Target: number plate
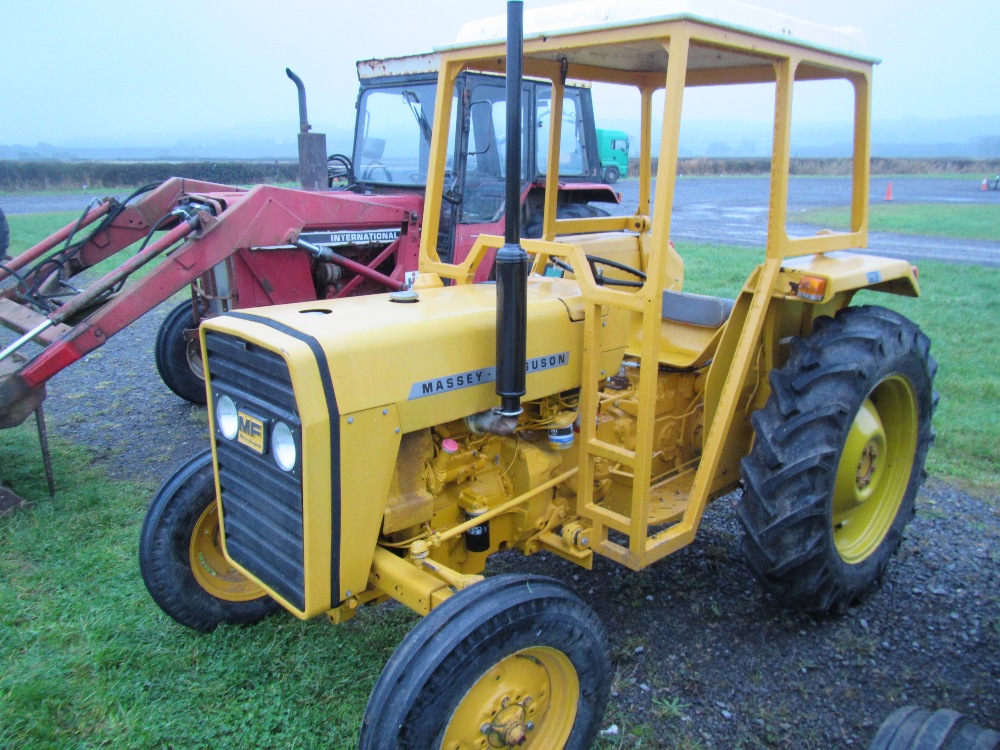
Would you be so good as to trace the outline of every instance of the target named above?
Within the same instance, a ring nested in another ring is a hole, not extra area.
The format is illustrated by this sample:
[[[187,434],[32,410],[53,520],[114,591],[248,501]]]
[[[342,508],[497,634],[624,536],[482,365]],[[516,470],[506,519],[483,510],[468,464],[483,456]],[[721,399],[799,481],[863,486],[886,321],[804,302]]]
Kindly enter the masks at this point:
[[[242,411],[238,411],[238,442],[248,447],[258,453],[262,454],[265,449],[265,436],[264,421],[247,413]]]

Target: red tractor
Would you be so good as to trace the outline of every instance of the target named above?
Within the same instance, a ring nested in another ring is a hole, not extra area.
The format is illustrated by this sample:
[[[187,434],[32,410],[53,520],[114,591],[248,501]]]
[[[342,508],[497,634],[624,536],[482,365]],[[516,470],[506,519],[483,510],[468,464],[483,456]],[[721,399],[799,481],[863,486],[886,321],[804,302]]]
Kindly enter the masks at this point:
[[[302,81],[288,71],[298,87],[301,130],[299,137],[301,190],[262,185],[248,188],[177,178],[139,188],[123,201],[108,197],[60,231],[11,260],[0,260],[0,323],[17,337],[0,351],[0,429],[18,425],[41,405],[49,378],[104,343],[117,332],[188,285],[192,296],[169,313],[156,338],[155,357],[163,381],[178,395],[197,404],[206,402],[197,332],[201,320],[235,309],[404,289],[415,276],[437,84],[436,55],[358,62],[360,89],[353,156],[326,156],[324,135],[309,132]],[[459,76],[453,95],[455,104],[438,250],[442,257],[457,263],[466,256],[478,234],[503,232],[504,97],[505,80],[498,76],[470,73]],[[562,111],[560,214],[567,218],[606,215],[594,202],[617,202],[621,199],[601,181],[590,89],[567,86]],[[522,131],[521,218],[528,236],[540,236],[552,84],[525,80],[523,90],[533,124]],[[115,255],[124,261],[94,279],[96,265]],[[89,270],[87,286],[79,289],[77,277]],[[491,273],[492,262],[481,265],[484,280]],[[42,347],[28,353],[28,342]]]

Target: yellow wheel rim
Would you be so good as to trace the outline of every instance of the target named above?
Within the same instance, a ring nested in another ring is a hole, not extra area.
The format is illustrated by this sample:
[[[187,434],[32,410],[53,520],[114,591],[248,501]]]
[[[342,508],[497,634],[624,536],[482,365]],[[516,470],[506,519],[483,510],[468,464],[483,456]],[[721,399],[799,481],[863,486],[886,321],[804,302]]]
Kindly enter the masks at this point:
[[[220,540],[220,527],[217,504],[214,499],[200,516],[195,526],[190,543],[190,567],[196,580],[205,591],[217,599],[234,602],[250,601],[264,595],[263,590],[249,580],[229,563],[222,551]]]
[[[575,722],[580,693],[579,678],[571,662],[563,652],[549,647],[531,647],[505,658],[493,666],[469,689],[455,710],[444,733],[441,750],[488,750],[494,748],[518,748],[544,750],[558,750],[566,745]]]
[[[917,441],[918,410],[915,393],[909,382],[901,376],[893,376],[879,383],[862,405],[854,419],[847,437],[836,476],[832,508],[832,527],[835,546],[842,559],[849,564],[859,563],[869,557],[883,541],[897,515],[909,483]]]

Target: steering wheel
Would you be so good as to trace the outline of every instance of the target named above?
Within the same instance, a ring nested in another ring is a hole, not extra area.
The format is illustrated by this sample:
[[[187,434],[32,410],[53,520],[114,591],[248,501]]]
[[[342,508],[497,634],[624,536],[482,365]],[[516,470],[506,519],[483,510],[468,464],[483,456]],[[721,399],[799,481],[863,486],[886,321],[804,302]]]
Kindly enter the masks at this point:
[[[332,188],[339,183],[344,182],[340,189],[346,189],[350,187],[353,181],[353,166],[349,157],[342,154],[331,154],[327,160],[328,187]]]
[[[368,180],[374,180],[376,172],[381,171],[385,176],[385,182],[393,182],[391,174],[387,168],[381,162],[372,162],[366,166],[363,175],[363,179]]]
[[[592,255],[585,255],[596,282],[598,285],[631,287],[635,288],[642,287],[647,277],[643,271],[612,260]],[[607,266],[631,275],[637,277],[637,281],[624,279],[608,278],[597,266],[599,265]],[[574,273],[572,266],[561,259],[551,258],[553,265],[569,272]]]

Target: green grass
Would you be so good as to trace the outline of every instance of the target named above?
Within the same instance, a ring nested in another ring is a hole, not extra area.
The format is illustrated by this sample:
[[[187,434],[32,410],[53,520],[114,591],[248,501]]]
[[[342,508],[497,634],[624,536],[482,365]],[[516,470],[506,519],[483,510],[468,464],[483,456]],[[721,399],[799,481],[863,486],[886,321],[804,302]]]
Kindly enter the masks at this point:
[[[942,204],[887,203],[872,205],[870,209],[870,231],[962,239],[1000,241],[1000,206],[988,204]],[[794,214],[793,221],[841,230],[849,227],[849,208],[837,209],[812,209]]]
[[[15,215],[7,217],[10,230],[10,243],[8,254],[15,257],[64,227],[77,221],[81,217],[81,212],[52,212],[50,213]],[[100,262],[85,272],[83,285],[116,268],[135,255],[142,243],[141,239],[124,249]],[[152,261],[138,270],[129,277],[131,283],[142,278],[164,259],[165,255],[161,254]],[[73,237],[74,241],[82,240],[97,226],[96,222],[79,230]],[[155,241],[165,233],[157,231],[150,242]],[[66,245],[64,241],[55,246],[60,249]]]
[[[6,216],[10,229],[10,246],[8,252],[11,256],[16,256],[28,249],[63,227],[77,220],[80,216],[80,212],[56,212],[51,213],[16,215],[10,215]]]
[[[417,617],[397,606],[362,611],[354,621],[335,628],[322,618],[303,624],[284,612],[250,629],[225,628],[204,636],[175,624],[157,608],[144,589],[138,569],[137,548],[141,520],[153,487],[110,481],[89,467],[84,450],[61,444],[56,447],[58,500],[48,500],[34,432],[23,427],[0,433],[5,477],[25,495],[39,499],[35,507],[0,520],[0,687],[0,748],[120,747],[125,748],[264,747],[355,747],[359,724],[370,691],[387,658]]]

